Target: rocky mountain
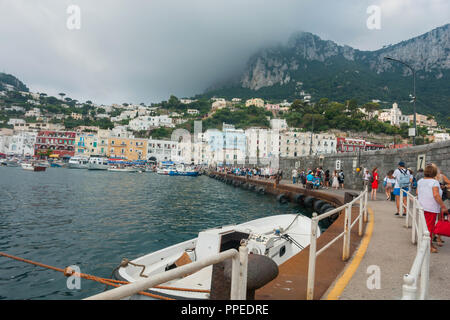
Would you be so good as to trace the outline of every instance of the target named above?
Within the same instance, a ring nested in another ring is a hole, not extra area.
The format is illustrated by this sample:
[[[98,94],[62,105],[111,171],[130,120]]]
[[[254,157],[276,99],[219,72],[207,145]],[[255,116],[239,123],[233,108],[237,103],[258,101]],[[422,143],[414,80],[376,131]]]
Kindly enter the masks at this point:
[[[18,79],[14,76],[9,74],[3,73],[0,72],[0,91],[7,90],[13,90],[24,91],[28,92],[29,90],[24,83],[23,83]]]
[[[431,114],[446,121],[450,113],[450,23],[422,35],[375,51],[363,51],[347,46],[341,46],[332,41],[326,41],[315,35],[307,32],[294,33],[286,44],[260,50],[250,58],[244,71],[237,79],[221,87],[207,90],[206,96],[218,95],[230,98],[239,95],[243,97],[259,97],[272,100],[301,98],[302,94],[309,93],[314,101],[324,97],[340,101],[355,98],[362,103],[375,99],[380,100],[390,105],[395,100],[406,114],[412,112],[409,96],[412,92],[412,77],[409,69],[397,63],[387,61],[383,58],[387,56],[407,62],[415,68],[417,77],[416,91],[417,99],[417,112]]]

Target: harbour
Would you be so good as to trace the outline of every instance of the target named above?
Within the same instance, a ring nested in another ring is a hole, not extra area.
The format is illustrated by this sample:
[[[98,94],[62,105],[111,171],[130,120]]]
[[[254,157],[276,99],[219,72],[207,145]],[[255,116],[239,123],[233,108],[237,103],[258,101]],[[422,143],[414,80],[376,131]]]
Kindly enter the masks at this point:
[[[108,278],[123,258],[133,259],[195,237],[202,230],[223,225],[243,223],[255,219],[280,214],[297,214],[302,210],[300,206],[290,203],[281,204],[275,197],[269,197],[221,183],[206,176],[193,177],[185,176],[174,177],[148,173],[131,173],[125,176],[102,170],[73,170],[49,167],[45,172],[32,173],[17,167],[0,167],[0,200],[1,204],[0,237],[0,251],[63,268],[70,265],[77,265],[82,272]],[[12,260],[4,260],[0,266],[0,299],[82,299],[103,291],[105,286],[92,281],[82,280],[80,290],[69,290],[66,285],[66,278],[52,270],[47,270]]]

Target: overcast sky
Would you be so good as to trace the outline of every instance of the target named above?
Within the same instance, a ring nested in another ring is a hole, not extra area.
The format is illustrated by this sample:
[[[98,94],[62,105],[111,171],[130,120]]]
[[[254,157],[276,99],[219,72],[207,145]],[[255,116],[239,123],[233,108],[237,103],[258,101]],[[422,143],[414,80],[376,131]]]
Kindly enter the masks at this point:
[[[450,22],[450,0],[444,0],[257,0],[13,0],[0,0],[0,71],[15,75],[34,92],[45,92],[52,96],[64,91],[71,98],[81,101],[91,100],[97,103],[146,103],[164,101],[172,94],[181,97],[189,97],[201,92],[216,81],[230,76],[243,69],[250,55],[260,48],[275,43],[284,43],[294,31],[307,31],[316,34],[322,38],[363,50],[376,50],[387,44],[393,44],[419,35]],[[366,9],[372,5],[378,5],[381,9],[381,30],[368,29],[366,23],[369,16]],[[81,11],[81,29],[71,30],[67,26],[67,20],[72,16],[66,12],[69,5],[77,5]]]

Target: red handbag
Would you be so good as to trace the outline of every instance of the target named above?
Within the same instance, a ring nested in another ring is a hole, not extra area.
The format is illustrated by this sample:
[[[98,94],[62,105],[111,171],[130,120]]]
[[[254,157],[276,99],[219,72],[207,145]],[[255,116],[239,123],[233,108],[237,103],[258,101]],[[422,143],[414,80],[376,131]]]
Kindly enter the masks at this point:
[[[433,232],[434,234],[439,235],[450,237],[450,221],[444,218],[443,218],[439,220],[438,221],[435,226]]]

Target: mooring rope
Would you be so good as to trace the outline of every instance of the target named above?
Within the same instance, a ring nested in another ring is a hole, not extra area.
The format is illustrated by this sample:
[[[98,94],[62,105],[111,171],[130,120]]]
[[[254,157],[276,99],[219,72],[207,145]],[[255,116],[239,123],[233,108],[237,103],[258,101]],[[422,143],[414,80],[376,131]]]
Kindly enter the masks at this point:
[[[63,273],[65,277],[73,276],[77,276],[84,279],[96,281],[100,283],[115,287],[120,287],[120,285],[125,285],[131,282],[112,279],[108,279],[95,276],[83,273],[79,273],[75,272],[72,268],[68,267],[64,269],[48,265],[19,257],[2,252],[0,252],[0,256],[2,256],[19,261],[45,268],[49,269]],[[155,286],[154,288],[170,290],[179,291],[193,292],[204,293],[210,293],[209,290],[194,289],[186,288],[182,288],[163,286]],[[142,291],[137,293],[154,298],[166,300],[176,300],[171,298],[170,298]]]

